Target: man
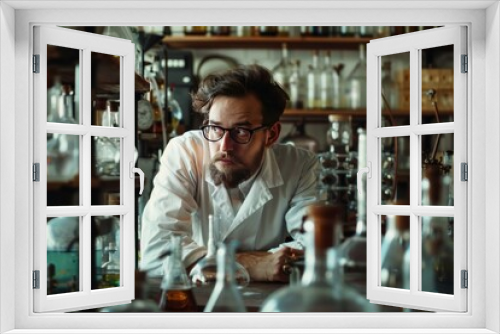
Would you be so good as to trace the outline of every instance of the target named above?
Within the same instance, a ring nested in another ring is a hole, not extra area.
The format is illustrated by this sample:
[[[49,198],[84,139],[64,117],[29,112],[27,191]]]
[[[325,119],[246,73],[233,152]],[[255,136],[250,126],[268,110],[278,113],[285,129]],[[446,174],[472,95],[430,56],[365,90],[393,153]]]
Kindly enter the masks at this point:
[[[167,247],[168,239],[171,234],[180,234],[183,238],[183,260],[186,267],[190,268],[205,255],[208,238],[208,215],[213,214],[220,219],[219,225],[222,241],[239,240],[237,259],[249,272],[251,280],[268,281],[284,281],[288,278],[283,267],[293,251],[287,247],[280,247],[278,251],[271,252],[267,251],[280,246],[288,235],[298,240],[306,206],[315,200],[317,163],[314,155],[308,151],[277,143],[281,128],[279,119],[284,110],[288,96],[274,80],[268,70],[258,65],[251,65],[208,76],[202,81],[197,92],[193,96],[193,109],[205,115],[204,125],[199,130],[187,132],[170,140],[161,159],[161,167],[154,181],[154,188],[142,218],[141,257],[141,269],[161,274],[162,261],[157,258]]]

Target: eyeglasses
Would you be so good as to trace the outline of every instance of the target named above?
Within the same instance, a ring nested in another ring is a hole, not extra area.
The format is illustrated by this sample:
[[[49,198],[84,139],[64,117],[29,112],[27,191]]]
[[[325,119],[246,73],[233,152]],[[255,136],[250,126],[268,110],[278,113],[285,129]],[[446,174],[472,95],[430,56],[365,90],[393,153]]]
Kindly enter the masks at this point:
[[[269,128],[267,125],[263,125],[254,129],[249,129],[242,127],[236,127],[229,129],[224,128],[220,126],[214,125],[205,125],[200,127],[203,133],[204,138],[209,141],[214,142],[218,141],[225,135],[226,131],[229,131],[229,134],[232,140],[239,144],[246,144],[250,142],[254,133],[261,130]]]

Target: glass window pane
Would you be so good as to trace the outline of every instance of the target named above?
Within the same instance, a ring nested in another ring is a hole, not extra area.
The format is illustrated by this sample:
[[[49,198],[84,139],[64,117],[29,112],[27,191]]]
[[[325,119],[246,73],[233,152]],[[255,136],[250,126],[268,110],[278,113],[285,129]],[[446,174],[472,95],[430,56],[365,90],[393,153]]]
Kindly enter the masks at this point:
[[[381,75],[381,109],[383,117],[381,126],[409,125],[410,105],[410,74],[409,69],[410,55],[409,51],[404,53],[382,56],[380,60],[381,67],[380,71]],[[398,115],[396,118],[390,117]]]
[[[79,254],[80,228],[80,221],[79,217],[60,217],[56,218],[47,218],[47,295],[66,293],[80,291],[79,283],[80,274],[79,265],[80,267]]]
[[[454,274],[454,260],[453,223],[453,218],[449,217],[421,217],[422,227],[422,291],[449,294],[453,294]]]
[[[92,104],[93,110],[91,118],[91,124],[98,126],[122,126],[119,110],[120,104],[120,67],[121,57],[101,53],[91,52],[91,70]],[[109,97],[110,95],[114,97],[111,100]],[[107,96],[105,99],[103,96]]]
[[[79,174],[80,158],[79,154],[80,138],[78,135],[55,134],[47,133],[47,206],[76,205],[80,205],[80,189]],[[53,192],[57,190],[57,193]]]
[[[381,164],[380,168],[381,172],[381,205],[398,204],[407,204],[409,201],[410,186],[409,179],[410,140],[408,136],[402,137],[390,137],[381,139]]]
[[[453,179],[454,171],[453,160],[454,138],[454,134],[441,134],[439,135],[429,135],[421,136],[422,154],[422,197],[421,204],[424,205],[454,206],[454,184]]]
[[[57,123],[66,123],[79,124],[80,117],[79,114],[79,98],[80,94],[79,90],[80,66],[80,50],[57,46],[47,45],[47,121]]]
[[[91,223],[92,261],[92,284],[91,282],[92,289],[100,289],[120,286],[120,238],[121,216],[93,216]]]
[[[380,271],[381,286],[404,289],[409,289],[410,285],[410,232],[410,223],[409,216],[396,216],[389,215],[385,216],[381,216],[381,220],[380,229],[382,237],[381,242],[381,273]],[[385,230],[384,228],[385,221]]]
[[[453,105],[454,107],[454,94],[453,90],[454,84],[454,70],[453,72],[454,48],[452,45],[421,50],[422,64],[421,82],[422,88],[422,124],[445,122],[453,122],[454,118]]]
[[[92,147],[91,152],[93,164],[93,183],[91,205],[108,205],[108,193],[120,193],[121,158],[121,138],[105,137],[100,137],[96,136],[92,138]]]

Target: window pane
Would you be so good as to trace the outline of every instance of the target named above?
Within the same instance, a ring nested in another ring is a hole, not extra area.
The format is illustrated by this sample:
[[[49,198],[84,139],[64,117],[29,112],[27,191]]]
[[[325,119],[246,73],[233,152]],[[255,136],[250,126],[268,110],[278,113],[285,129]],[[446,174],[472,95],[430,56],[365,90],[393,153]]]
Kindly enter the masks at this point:
[[[92,255],[92,289],[100,289],[120,286],[120,226],[121,216],[94,216],[91,221]]]
[[[91,205],[110,205],[108,195],[110,193],[120,193],[121,157],[121,138],[103,137],[92,137],[92,152],[91,152],[93,164],[93,183]]]
[[[120,100],[120,67],[121,57],[93,52],[91,53],[92,89],[92,100],[93,112],[91,118],[91,124],[99,126],[121,126],[121,120],[119,112]],[[110,96],[111,93],[114,99],[104,98],[101,96]]]
[[[453,218],[449,217],[421,217],[422,227],[422,291],[430,292],[434,292],[446,294],[453,294],[454,290],[453,286],[454,282],[453,278],[454,272],[454,267]]]
[[[381,145],[382,149],[381,156],[381,205],[396,204],[400,204],[409,202],[409,194],[410,190],[409,177],[409,170],[410,148],[409,137],[405,136],[406,137],[390,137],[381,139]]]
[[[381,221],[386,223],[384,232],[384,224],[380,224],[380,229],[382,237],[381,242],[381,273],[380,271],[381,286],[404,289],[409,289],[410,285],[410,256],[409,252],[410,246],[410,227],[409,216],[395,216],[390,215],[386,216],[381,216]]]
[[[47,218],[47,295],[80,291],[79,282],[80,273],[79,268],[80,263],[79,258],[80,226],[79,221],[79,217],[60,217],[56,218]]]
[[[80,158],[79,154],[80,138],[78,135],[55,134],[48,133],[47,136],[47,206],[75,205],[80,205],[80,200],[79,195],[80,191],[79,174]],[[58,190],[57,196],[53,191]]]
[[[410,74],[409,69],[410,55],[409,51],[404,53],[382,56],[380,60],[381,70],[381,109],[383,117],[382,126],[409,125],[410,105]],[[397,119],[390,117],[398,115]],[[398,122],[394,125],[392,122]]]
[[[453,87],[454,83],[453,61],[454,57],[454,47],[452,45],[421,50],[422,64],[421,82],[422,88],[422,124],[445,122],[451,122],[455,119],[453,115],[454,99]]]
[[[79,114],[79,98],[80,94],[79,89],[80,67],[80,50],[57,46],[47,45],[47,121],[57,123],[66,123],[79,124],[80,117]]]
[[[454,184],[453,180],[454,170],[453,162],[454,134],[442,134],[440,135],[427,135],[421,137],[422,153],[422,196],[421,205],[454,206]]]

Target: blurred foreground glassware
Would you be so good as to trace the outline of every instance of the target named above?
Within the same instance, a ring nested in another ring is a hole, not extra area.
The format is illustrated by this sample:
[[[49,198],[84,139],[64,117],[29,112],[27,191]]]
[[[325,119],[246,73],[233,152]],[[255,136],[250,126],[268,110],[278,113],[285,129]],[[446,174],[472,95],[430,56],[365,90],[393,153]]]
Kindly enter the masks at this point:
[[[159,306],[162,312],[194,312],[198,311],[197,304],[192,291],[192,286],[181,259],[181,237],[175,235],[171,237],[170,248],[170,254],[166,262],[166,267],[164,271],[164,276],[161,284],[162,294]]]
[[[168,110],[170,114],[171,120],[170,118],[171,131],[169,134],[169,138],[172,138],[178,136],[178,132],[177,130],[180,123],[183,119],[183,112],[178,102],[174,96],[174,84],[171,84],[167,93],[167,104]]]
[[[217,252],[217,279],[216,284],[205,307],[204,312],[244,312],[246,311],[241,294],[237,287],[235,272],[236,266],[235,256],[236,242],[232,242],[227,245],[220,243]]]
[[[218,224],[212,215],[209,215],[209,235],[207,247],[207,255],[197,263],[191,270],[189,275],[193,284],[198,285],[214,285],[216,281],[217,271],[217,266],[218,264],[216,254],[216,246],[219,242],[218,231],[220,230]],[[236,262],[234,263],[235,268],[234,273],[236,282],[239,287],[246,287],[250,281],[250,277],[248,272],[240,263]]]
[[[344,285],[342,271],[335,246],[339,237],[341,225],[340,219],[341,211],[340,206],[328,205],[319,202],[308,207],[308,218],[304,224],[305,236],[305,267],[300,284],[288,286],[273,293],[265,300],[261,309],[262,312],[346,312],[372,311],[376,310],[367,300],[350,287]]]

